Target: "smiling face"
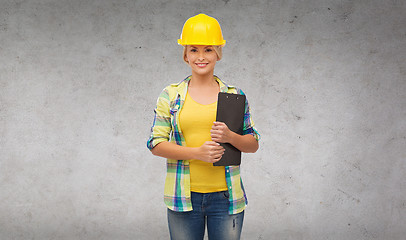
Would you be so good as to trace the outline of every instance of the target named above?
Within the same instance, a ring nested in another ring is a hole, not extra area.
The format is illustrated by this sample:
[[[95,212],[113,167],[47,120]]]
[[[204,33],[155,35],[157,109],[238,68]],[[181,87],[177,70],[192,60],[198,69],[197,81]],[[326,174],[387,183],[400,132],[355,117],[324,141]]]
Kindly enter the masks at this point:
[[[213,46],[207,45],[193,45],[189,46],[186,46],[186,49],[184,57],[185,62],[187,62],[191,68],[193,74],[204,75],[213,75],[215,65],[219,58]]]

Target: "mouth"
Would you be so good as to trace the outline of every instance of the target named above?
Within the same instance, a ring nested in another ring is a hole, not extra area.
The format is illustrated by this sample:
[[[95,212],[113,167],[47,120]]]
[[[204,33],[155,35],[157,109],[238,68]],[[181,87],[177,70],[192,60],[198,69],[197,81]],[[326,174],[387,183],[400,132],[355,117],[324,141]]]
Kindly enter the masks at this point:
[[[208,65],[208,63],[197,63],[195,64],[199,67],[204,67]]]

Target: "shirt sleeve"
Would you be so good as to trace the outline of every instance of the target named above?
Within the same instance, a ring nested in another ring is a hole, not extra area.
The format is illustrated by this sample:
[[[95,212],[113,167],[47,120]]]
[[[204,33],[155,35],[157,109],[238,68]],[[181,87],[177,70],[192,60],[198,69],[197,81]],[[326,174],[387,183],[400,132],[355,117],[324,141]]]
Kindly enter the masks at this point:
[[[243,135],[250,134],[254,136],[257,141],[261,140],[260,139],[260,135],[255,127],[255,125],[252,118],[250,110],[250,107],[247,99],[246,97],[245,107],[244,122],[243,131]],[[238,89],[238,93],[244,95],[246,94],[240,89]]]
[[[148,149],[152,150],[158,143],[165,141],[169,141],[172,128],[171,124],[170,105],[168,90],[169,89],[165,88],[158,97],[156,107],[154,110],[155,115],[154,116],[153,124],[151,128],[151,133],[149,138],[147,144]]]

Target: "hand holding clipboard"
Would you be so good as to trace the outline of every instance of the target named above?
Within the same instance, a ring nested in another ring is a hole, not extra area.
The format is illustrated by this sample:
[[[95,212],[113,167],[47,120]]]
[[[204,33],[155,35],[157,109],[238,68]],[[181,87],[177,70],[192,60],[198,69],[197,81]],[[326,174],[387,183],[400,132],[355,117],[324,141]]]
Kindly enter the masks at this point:
[[[245,102],[246,98],[245,95],[226,93],[220,92],[218,95],[216,122],[224,122],[230,130],[238,134],[242,135],[243,131],[243,127],[245,110]],[[212,164],[215,166],[221,166],[240,165],[241,161],[241,152],[236,148],[232,145],[228,143],[219,143],[225,150],[225,151],[221,159],[217,162]]]

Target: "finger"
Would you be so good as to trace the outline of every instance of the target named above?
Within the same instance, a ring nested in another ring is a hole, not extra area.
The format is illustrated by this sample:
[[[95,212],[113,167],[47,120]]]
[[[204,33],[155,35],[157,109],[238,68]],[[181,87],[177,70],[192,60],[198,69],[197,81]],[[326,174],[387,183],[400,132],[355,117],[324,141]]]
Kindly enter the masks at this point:
[[[219,124],[214,123],[212,126],[213,129],[220,129],[225,127],[225,124],[223,123],[217,123]]]
[[[213,146],[210,148],[210,152],[213,153],[217,153],[222,151],[225,149],[223,147],[219,145],[220,146]]]
[[[223,154],[225,150],[223,147],[221,147],[216,149],[215,149],[214,153],[217,154]]]
[[[223,154],[224,153],[219,153],[212,156],[213,159],[221,158]]]
[[[222,143],[225,141],[219,136],[214,136],[216,137],[212,137],[212,140],[216,142]]]
[[[207,145],[212,146],[220,146],[220,144],[214,141],[208,141],[204,143]]]
[[[221,130],[211,130],[211,135],[222,135],[224,132]]]
[[[223,127],[228,126],[223,122],[214,122],[213,125],[217,127]]]
[[[212,133],[211,136],[212,140],[214,138],[219,138],[220,136],[220,134],[216,133]]]
[[[209,154],[211,158],[212,157],[217,157],[223,154],[224,153],[224,149],[212,149]]]
[[[224,127],[219,126],[211,129],[213,132],[222,133],[225,131],[225,127]]]
[[[213,163],[213,162],[217,161],[218,157],[219,156],[210,156],[207,160],[207,162]]]
[[[219,153],[215,155],[214,154],[214,158],[221,158],[224,154],[224,152],[220,152],[222,153]]]
[[[212,163],[219,162],[217,161],[221,160],[222,156],[218,156],[220,157],[213,159]]]
[[[226,150],[222,149],[213,149],[210,154],[211,155],[216,155],[221,154]]]

